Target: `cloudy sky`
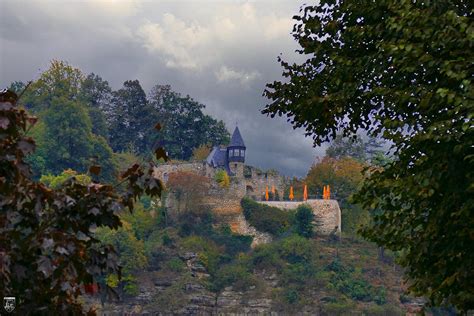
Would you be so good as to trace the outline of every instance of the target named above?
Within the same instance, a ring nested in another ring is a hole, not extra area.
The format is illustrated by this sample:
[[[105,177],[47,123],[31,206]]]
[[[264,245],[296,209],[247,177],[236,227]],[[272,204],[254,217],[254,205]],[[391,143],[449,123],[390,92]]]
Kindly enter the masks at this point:
[[[138,79],[147,92],[156,84],[170,84],[175,91],[189,95],[206,106],[206,113],[224,121],[231,133],[237,122],[247,146],[247,163],[264,169],[275,168],[287,175],[304,176],[315,157],[324,154],[324,148],[313,148],[311,139],[303,137],[303,130],[295,130],[283,119],[272,119],[260,114],[267,101],[262,95],[265,84],[281,78],[281,69],[276,59],[280,53],[287,61],[297,61],[299,57],[294,52],[297,46],[290,34],[293,23],[291,17],[298,12],[302,2],[293,0],[285,1],[189,1],[67,0],[0,0],[0,87],[5,87],[15,80],[27,81],[37,79],[40,73],[48,68],[49,61],[53,59],[65,60],[87,73],[94,72],[109,82],[114,89],[118,89],[125,80]]]

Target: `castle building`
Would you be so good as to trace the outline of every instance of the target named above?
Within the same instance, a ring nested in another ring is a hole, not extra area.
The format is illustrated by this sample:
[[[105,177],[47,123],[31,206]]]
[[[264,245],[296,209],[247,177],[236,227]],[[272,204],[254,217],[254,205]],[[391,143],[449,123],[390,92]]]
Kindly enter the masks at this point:
[[[243,179],[244,173],[244,168],[246,147],[242,137],[237,126],[234,131],[229,145],[225,147],[215,146],[209,155],[206,161],[211,167],[224,169],[231,176],[235,176]]]
[[[285,182],[285,178],[275,171],[263,171],[259,169],[245,164],[247,149],[244,140],[238,127],[236,127],[233,133],[229,144],[226,145],[214,146],[207,158],[203,161],[161,164],[155,170],[155,175],[166,183],[170,174],[176,172],[192,172],[209,178],[212,184],[216,173],[220,170],[225,170],[232,180],[230,186],[225,195],[231,195],[236,198],[241,199],[244,195],[261,201],[265,193],[266,188],[274,188],[280,198],[283,196]]]
[[[294,202],[282,201],[285,189],[286,179],[276,171],[269,170],[265,171],[245,164],[247,151],[243,138],[237,126],[233,133],[229,144],[225,145],[215,146],[205,160],[201,161],[171,163],[161,164],[154,168],[154,176],[164,181],[166,186],[170,173],[191,172],[207,178],[211,184],[211,188],[205,197],[203,203],[211,209],[213,213],[229,224],[233,231],[243,234],[250,234],[256,236],[252,229],[249,229],[242,212],[240,202],[243,197],[249,197],[266,204],[284,209],[295,209],[299,204],[307,203],[311,206],[316,217],[321,221],[322,225],[319,231],[328,235],[335,227],[340,231],[341,216],[337,200],[313,200]],[[179,209],[179,198],[171,189],[164,205],[171,211]],[[230,185],[222,188],[216,181],[216,174],[221,170],[225,170],[230,177]],[[265,201],[265,191],[271,189],[274,201]]]

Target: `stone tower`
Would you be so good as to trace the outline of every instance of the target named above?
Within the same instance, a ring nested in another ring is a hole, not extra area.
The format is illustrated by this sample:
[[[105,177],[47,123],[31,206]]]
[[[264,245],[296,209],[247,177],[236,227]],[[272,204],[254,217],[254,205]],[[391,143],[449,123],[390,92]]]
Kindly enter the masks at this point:
[[[237,126],[233,133],[230,144],[227,148],[227,158],[229,169],[234,176],[241,178],[243,178],[244,165],[245,161],[245,154],[246,148],[242,137]]]

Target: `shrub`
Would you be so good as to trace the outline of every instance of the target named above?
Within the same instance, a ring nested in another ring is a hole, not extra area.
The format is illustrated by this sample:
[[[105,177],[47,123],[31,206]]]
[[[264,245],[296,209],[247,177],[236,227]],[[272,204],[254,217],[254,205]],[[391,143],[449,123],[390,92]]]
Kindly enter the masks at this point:
[[[139,204],[137,208],[135,209],[133,213],[125,213],[121,215],[121,218],[131,224],[131,227],[137,239],[141,240],[145,240],[157,227],[158,223],[156,219],[152,217],[149,211],[145,211],[141,205]]]
[[[314,266],[309,263],[295,263],[293,264],[289,264],[284,267],[282,271],[281,282],[283,284],[294,284],[300,286],[304,286],[305,283],[311,279],[312,279],[315,272]]]
[[[166,233],[162,236],[162,241],[163,245],[168,247],[172,245],[173,243],[173,241],[170,236]]]
[[[89,175],[83,174],[79,174],[75,171],[71,169],[66,169],[60,174],[56,176],[49,174],[41,176],[40,181],[46,185],[51,188],[56,189],[60,188],[69,179],[74,177],[77,182],[82,185],[86,185],[90,184],[92,180]]]
[[[155,293],[152,299],[152,305],[153,305],[159,308],[160,312],[163,312],[163,314],[172,314],[171,311],[175,310],[184,306],[189,303],[189,301],[185,294],[185,284],[189,282],[187,278],[182,276],[177,280],[170,286],[159,292],[155,292]]]
[[[117,274],[108,274],[106,278],[106,282],[107,286],[111,287],[112,288],[117,288],[120,282],[120,281]]]
[[[215,233],[209,237],[217,244],[225,247],[225,254],[232,257],[238,254],[238,253],[242,253],[247,252],[250,248],[251,242],[252,244],[253,237],[249,236],[232,234],[228,235],[224,235]]]
[[[284,211],[278,208],[258,203],[248,198],[243,198],[241,202],[245,217],[248,222],[258,230],[260,231],[269,233],[275,236],[279,236],[289,229],[292,221],[292,215],[290,212]]]
[[[180,272],[184,270],[185,266],[184,262],[178,258],[172,258],[171,260],[167,261],[165,265],[167,269],[168,269],[174,272]]]
[[[297,302],[299,297],[298,292],[296,289],[290,288],[288,288],[285,294],[285,298],[288,303],[293,304]]]
[[[283,265],[283,261],[280,257],[278,251],[274,245],[268,244],[270,245],[261,245],[255,248],[251,258],[252,264],[256,267],[262,269],[266,269],[271,268],[280,269]]]
[[[190,236],[183,239],[181,244],[184,249],[188,251],[192,251],[198,253],[199,259],[209,273],[213,274],[217,269],[221,252],[217,245],[213,241],[200,236]]]
[[[125,293],[129,295],[135,296],[139,294],[139,289],[138,284],[136,279],[133,275],[129,274],[127,274],[122,277],[122,281],[124,282],[124,286],[123,288]]]
[[[218,183],[220,187],[227,188],[229,187],[230,183],[230,178],[225,170],[220,169],[220,170],[217,171],[214,178],[217,183]]]
[[[254,278],[252,274],[243,264],[239,263],[234,263],[236,264],[231,264],[221,267],[217,273],[216,273],[211,286],[211,289],[217,292],[221,290],[227,286],[233,286],[237,290],[243,290],[256,283]]]
[[[385,304],[386,302],[386,292],[384,287],[375,288],[364,279],[354,277],[354,267],[345,267],[337,257],[325,269],[333,272],[330,283],[340,292],[355,300],[367,302],[373,301],[380,305]]]
[[[311,259],[313,251],[311,244],[308,240],[300,236],[296,235],[291,235],[291,236],[282,240],[280,244],[279,251],[281,257],[285,259],[290,263],[294,263],[307,262]]]
[[[101,227],[97,228],[96,233],[96,238],[104,244],[109,244],[113,245],[118,253],[120,266],[123,268],[124,272],[131,272],[146,268],[148,265],[148,261],[145,252],[145,246],[143,240],[138,240],[133,232],[131,225],[122,219],[122,227],[115,230],[109,229],[111,228]]]
[[[297,208],[295,216],[295,229],[297,233],[301,236],[308,238],[312,237],[314,233],[314,223],[313,225],[314,215],[311,206],[306,204],[302,204]]]

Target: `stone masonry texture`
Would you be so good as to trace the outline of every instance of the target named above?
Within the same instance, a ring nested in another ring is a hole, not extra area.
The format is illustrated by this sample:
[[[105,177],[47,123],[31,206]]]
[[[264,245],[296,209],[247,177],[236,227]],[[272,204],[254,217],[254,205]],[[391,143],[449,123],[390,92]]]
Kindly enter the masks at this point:
[[[217,169],[203,162],[193,162],[191,163],[172,163],[159,165],[155,168],[154,176],[166,183],[171,173],[178,172],[191,172],[210,178],[211,188],[203,200],[204,204],[209,207],[221,223],[228,224],[234,232],[254,236],[254,246],[260,243],[265,243],[271,240],[270,236],[258,232],[245,221],[240,203],[243,197],[249,197],[261,203],[287,210],[295,209],[300,205],[305,203],[311,206],[314,212],[317,232],[323,235],[328,235],[332,233],[341,233],[341,213],[337,200],[283,201],[262,201],[267,187],[269,191],[274,187],[281,199],[285,188],[286,179],[275,171],[265,172],[250,166],[240,166],[244,171],[237,176],[232,176],[229,188],[221,188],[214,179]],[[169,212],[173,212],[178,204],[172,192],[168,193],[165,205]]]

